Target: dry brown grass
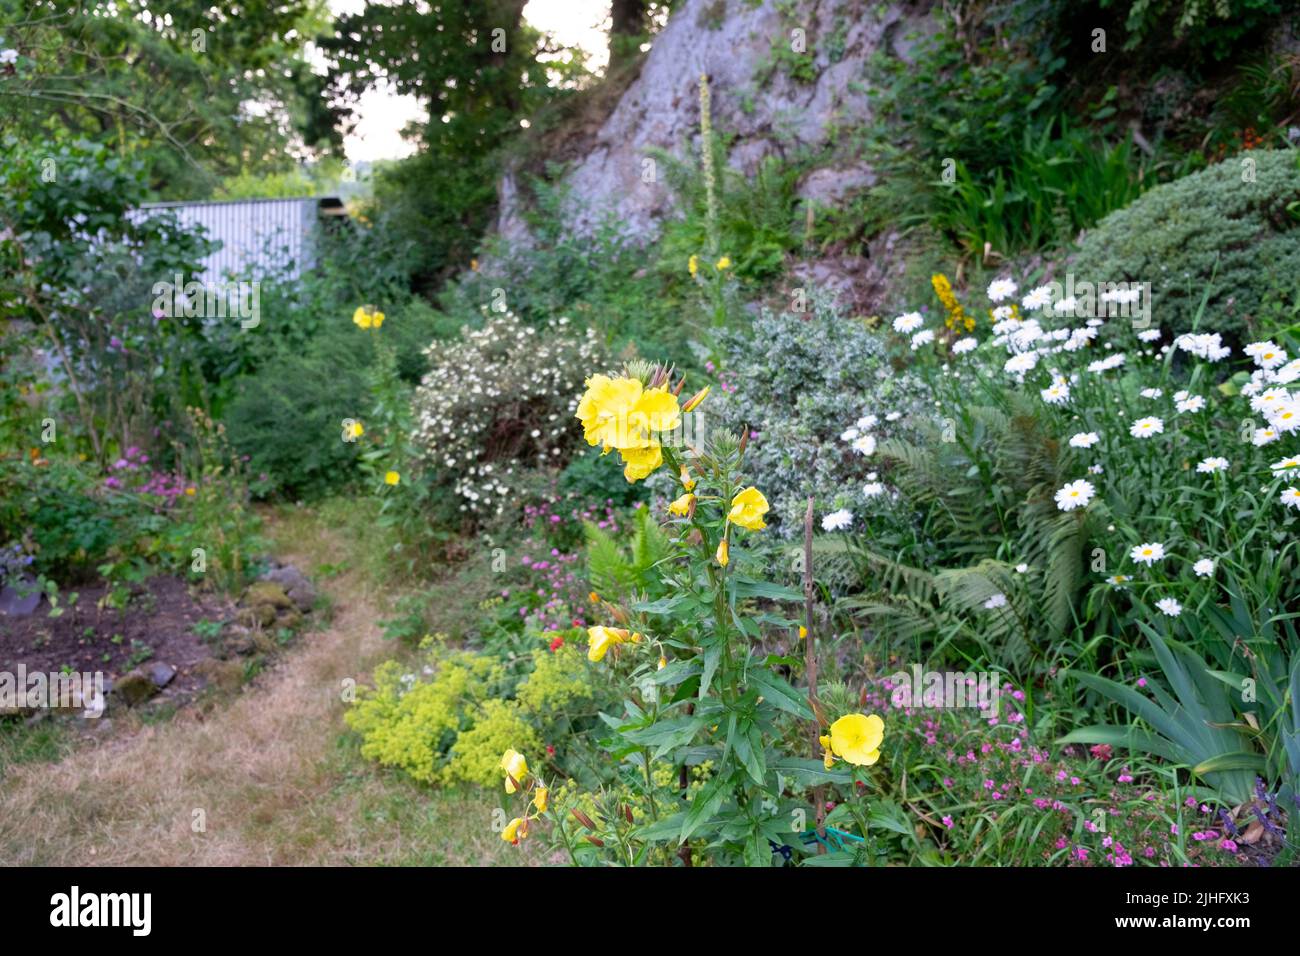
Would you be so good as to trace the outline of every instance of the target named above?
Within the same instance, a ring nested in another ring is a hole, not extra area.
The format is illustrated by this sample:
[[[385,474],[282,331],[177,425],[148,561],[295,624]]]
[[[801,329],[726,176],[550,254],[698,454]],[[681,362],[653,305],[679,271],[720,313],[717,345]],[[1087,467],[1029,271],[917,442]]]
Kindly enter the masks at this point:
[[[289,517],[273,523],[271,532],[293,552],[285,556],[307,571],[323,563],[348,562],[346,571],[324,584],[337,606],[327,630],[305,634],[280,662],[237,697],[207,710],[186,707],[167,723],[118,731],[102,744],[81,746],[57,764],[31,763],[11,767],[0,787],[0,864],[81,865],[479,864],[511,859],[490,826],[491,798],[481,793],[429,793],[360,759],[343,723],[342,681],[364,681],[375,664],[393,653],[375,622],[387,612],[385,595],[348,556],[349,543],[319,520]],[[205,816],[205,831],[194,832],[196,810]]]

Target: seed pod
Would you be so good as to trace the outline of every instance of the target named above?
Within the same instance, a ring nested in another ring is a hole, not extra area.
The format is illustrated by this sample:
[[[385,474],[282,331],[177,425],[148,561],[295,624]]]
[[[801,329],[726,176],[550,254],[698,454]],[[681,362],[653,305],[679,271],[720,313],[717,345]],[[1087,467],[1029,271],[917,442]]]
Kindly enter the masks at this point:
[[[573,816],[586,828],[594,831],[596,828],[594,822],[581,810],[576,808],[571,811]]]

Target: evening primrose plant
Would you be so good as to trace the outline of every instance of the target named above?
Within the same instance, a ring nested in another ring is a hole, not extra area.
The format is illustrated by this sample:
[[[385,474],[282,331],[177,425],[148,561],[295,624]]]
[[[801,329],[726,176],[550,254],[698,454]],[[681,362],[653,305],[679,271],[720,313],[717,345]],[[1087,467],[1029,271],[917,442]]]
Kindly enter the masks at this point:
[[[619,763],[619,783],[629,791],[612,861],[627,863],[689,862],[691,845],[706,840],[713,861],[771,866],[775,850],[803,847],[802,835],[814,810],[803,793],[809,786],[852,785],[878,758],[884,727],[880,717],[838,713],[834,722],[824,721],[820,704],[805,691],[796,690],[783,674],[802,667],[800,659],[759,653],[757,646],[765,627],[795,632],[799,623],[768,607],[803,599],[799,593],[764,580],[747,552],[747,539],[764,531],[769,504],[762,491],[744,480],[745,439],[723,432],[692,438],[684,420],[706,399],[707,388],[681,404],[684,379],[673,387],[670,369],[633,362],[616,375],[591,375],[576,411],[587,443],[620,457],[627,481],[638,482],[663,467],[677,488],[666,519],[674,548],[659,566],[665,597],[619,605],[601,602],[606,621],[588,628],[588,660],[611,669],[626,690],[621,713],[599,715],[610,733],[601,744]],[[571,820],[558,820],[553,833],[572,851]],[[830,757],[815,758],[814,740],[826,735]],[[708,765],[708,776],[692,790],[693,769]],[[584,823],[586,846],[606,839]],[[663,793],[664,776],[678,785]],[[531,819],[524,813],[515,834]]]

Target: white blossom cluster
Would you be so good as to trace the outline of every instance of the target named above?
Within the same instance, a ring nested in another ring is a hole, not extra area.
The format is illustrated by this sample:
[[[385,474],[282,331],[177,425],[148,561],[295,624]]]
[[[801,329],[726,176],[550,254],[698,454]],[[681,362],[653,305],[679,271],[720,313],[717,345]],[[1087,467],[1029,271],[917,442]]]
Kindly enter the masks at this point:
[[[416,423],[412,439],[423,468],[453,490],[461,511],[479,517],[498,516],[513,503],[528,474],[536,469],[564,466],[581,433],[572,420],[587,376],[604,366],[598,334],[590,327],[581,333],[564,317],[552,320],[540,329],[525,324],[514,313],[489,313],[481,329],[463,328],[459,339],[451,343],[436,342],[426,350],[432,364],[412,399]]]

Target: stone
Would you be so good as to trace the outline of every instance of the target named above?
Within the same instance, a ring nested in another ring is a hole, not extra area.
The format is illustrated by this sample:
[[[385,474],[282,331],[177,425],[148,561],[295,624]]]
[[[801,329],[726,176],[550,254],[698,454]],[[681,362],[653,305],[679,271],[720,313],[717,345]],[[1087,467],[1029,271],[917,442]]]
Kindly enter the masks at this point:
[[[113,691],[114,695],[129,707],[136,706],[148,700],[159,692],[159,687],[147,673],[140,669],[136,669],[117,679]]]
[[[31,615],[39,605],[43,594],[35,585],[35,581],[25,576],[19,580],[19,586],[6,584],[0,591],[0,616],[22,617]]]
[[[158,689],[162,689],[169,685],[174,679],[177,673],[177,669],[173,666],[160,662],[154,662],[147,669],[148,675]]]
[[[261,580],[253,583],[248,587],[240,603],[245,607],[255,607],[263,605],[268,605],[275,609],[287,609],[294,606],[284,586],[273,581]]]
[[[311,610],[317,598],[317,591],[309,579],[293,565],[286,565],[269,570],[262,579],[282,586],[299,611],[305,613]]]

